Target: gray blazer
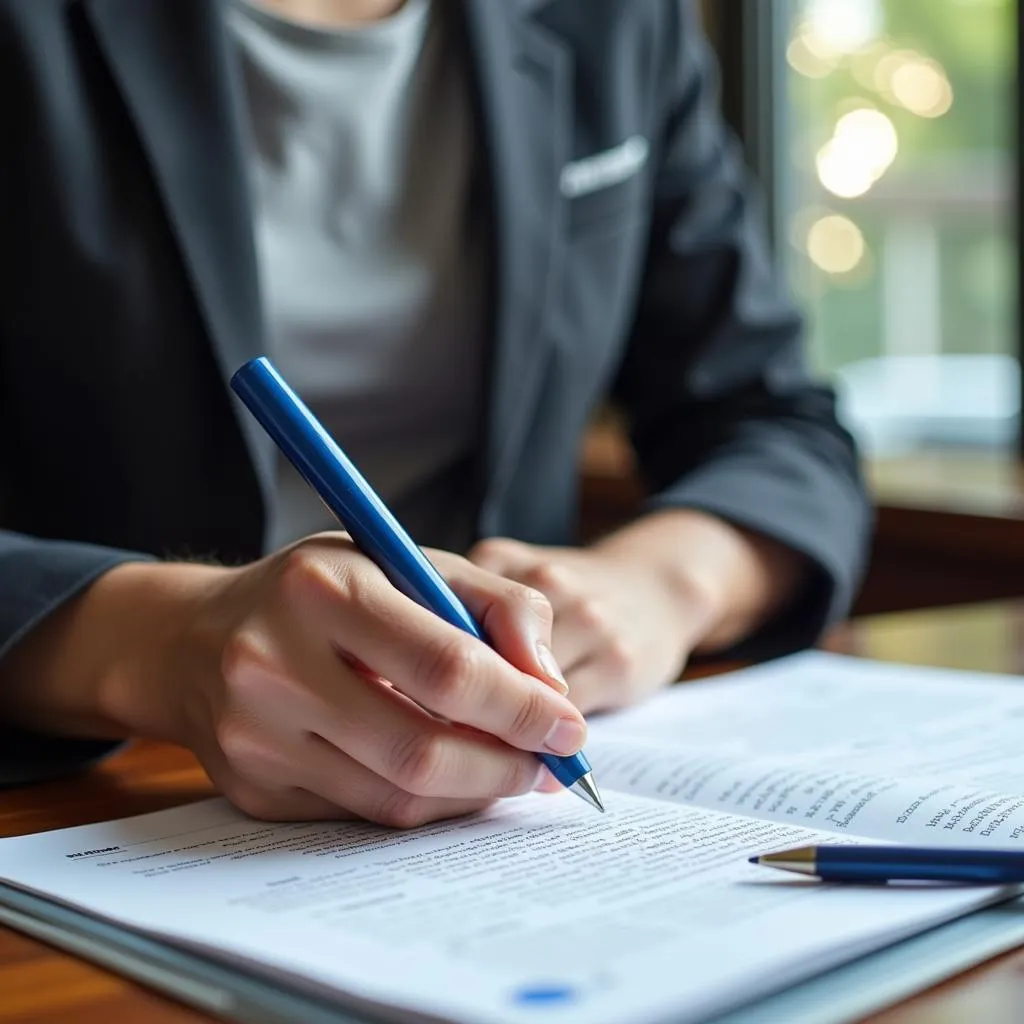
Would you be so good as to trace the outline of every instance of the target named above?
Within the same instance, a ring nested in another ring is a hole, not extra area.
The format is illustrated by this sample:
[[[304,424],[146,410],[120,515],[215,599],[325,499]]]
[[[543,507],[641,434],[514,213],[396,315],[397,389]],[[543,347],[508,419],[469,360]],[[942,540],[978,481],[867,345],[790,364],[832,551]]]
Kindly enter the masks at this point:
[[[849,606],[861,571],[871,519],[852,443],[835,418],[833,394],[808,374],[800,321],[775,278],[739,153],[718,114],[715,69],[688,0],[465,0],[457,5],[474,78],[480,152],[476,208],[494,238],[487,393],[477,468],[479,535],[505,534],[544,544],[571,541],[577,506],[577,460],[581,434],[598,403],[615,401],[626,416],[652,506],[700,508],[778,539],[807,556],[815,577],[800,607],[759,634],[748,649],[762,655],[807,645]],[[231,371],[264,348],[239,112],[239,66],[214,0],[0,0],[0,102],[5,140],[0,160],[0,466],[0,656],[45,616],[118,561],[139,557],[212,557],[235,563],[260,556],[272,450],[225,387]],[[52,774],[98,752],[101,746],[7,736],[0,745],[8,780]]]

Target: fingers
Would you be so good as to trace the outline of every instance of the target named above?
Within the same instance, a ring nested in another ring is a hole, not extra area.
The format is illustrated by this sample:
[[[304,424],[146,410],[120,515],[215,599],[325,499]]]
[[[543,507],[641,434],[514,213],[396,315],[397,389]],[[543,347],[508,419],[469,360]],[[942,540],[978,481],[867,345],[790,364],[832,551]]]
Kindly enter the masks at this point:
[[[413,795],[487,799],[527,792],[535,785],[539,766],[538,758],[475,730],[462,729],[436,718],[389,685],[349,666],[326,640],[295,631],[262,643],[238,640],[224,670],[232,699],[215,726],[218,744],[238,772],[250,776],[257,773],[291,782],[293,770],[276,752],[271,737],[314,733],[377,775]],[[529,684],[549,699],[562,701],[537,680]],[[464,641],[496,656],[467,635]]]
[[[543,779],[537,763],[531,764],[526,772],[514,774],[515,784],[502,791],[481,795],[436,795],[414,792],[376,774],[317,736],[310,735],[304,753],[304,762],[309,771],[308,788],[333,803],[350,808],[363,818],[396,828],[413,828],[428,822],[465,815],[483,809],[499,797],[521,795],[532,790]]]
[[[437,741],[437,733],[402,736],[392,736],[373,751],[391,751],[398,755],[386,761],[391,778],[381,775],[320,735],[305,730],[280,732],[273,722],[255,720],[248,716],[238,716],[221,724],[216,741],[200,753],[212,780],[240,809],[254,817],[271,820],[362,818],[401,829],[481,810],[499,797],[520,795],[546,783],[546,773],[534,756],[509,750],[483,737],[459,735],[453,727],[441,726],[452,734],[448,739],[459,756],[433,759],[431,744]],[[504,758],[502,769],[488,772],[486,760],[479,757],[479,746],[490,743],[494,767]],[[359,679],[357,687],[386,689]],[[413,750],[426,752],[426,756],[408,756]]]
[[[498,653],[400,594],[374,567],[357,563],[340,566],[330,559],[299,551],[293,554],[284,581],[291,625],[301,622],[304,635],[312,631],[390,682],[403,693],[435,715],[485,732],[523,750],[567,755],[576,753],[583,746],[586,730],[582,717],[573,705],[533,675],[521,671]],[[485,611],[492,625],[531,616],[541,623],[532,601],[516,590],[522,609],[506,617],[497,606],[503,601],[512,605],[508,582],[476,576],[471,568],[464,568],[459,581],[474,603]]]
[[[239,809],[255,818],[271,821],[295,821],[363,819],[394,828],[413,828],[430,822],[469,814],[483,809],[493,801],[488,799],[454,799],[422,797],[403,791],[312,734],[305,734],[301,742],[295,745],[287,760],[301,769],[293,785],[283,785],[268,766],[244,776],[235,772],[221,756],[222,770],[208,768],[218,787]]]
[[[296,763],[301,764],[300,787],[285,793],[268,792],[269,810],[299,819],[299,811],[319,810],[323,818],[345,816],[356,817],[394,828],[414,828],[427,823],[477,812],[493,802],[494,797],[481,798],[435,797],[411,793],[381,777],[318,736],[307,733],[296,753]]]
[[[537,588],[522,584],[513,577],[504,578],[463,559],[445,559],[445,573],[449,583],[474,617],[481,625],[490,642],[503,657],[522,671],[542,678],[564,695],[567,690],[564,676],[552,651],[552,629],[554,612],[548,597]]]
[[[478,542],[469,553],[468,558],[470,562],[495,574],[505,576],[516,576],[523,571],[542,561],[542,551],[535,546],[509,538],[493,537]]]
[[[331,747],[345,752],[368,771],[413,796],[487,800],[527,793],[536,786],[541,765],[533,754],[514,749],[490,736],[440,721],[388,686],[362,679],[354,680],[343,701],[324,702],[318,713],[316,732]]]
[[[574,700],[584,714],[614,710],[627,706],[630,702],[628,689],[622,685],[622,674],[615,664],[599,652],[575,666],[570,676],[570,683]]]
[[[379,618],[371,616],[355,624],[347,648],[411,699],[439,717],[478,729],[523,750],[568,755],[577,752],[583,745],[586,729],[580,713],[563,697],[535,677],[522,673],[480,642],[409,603],[402,620],[385,629]]]
[[[505,538],[496,538],[479,542],[470,554],[470,558],[478,565],[508,578],[544,596],[550,606],[554,619],[551,647],[555,660],[566,677],[571,677],[578,664],[590,655],[595,645],[595,627],[602,627],[599,609],[595,607],[577,573],[565,564],[553,561],[544,549]]]
[[[270,821],[315,820],[345,820],[359,817],[354,811],[282,780],[290,777],[272,777],[270,773],[270,758],[265,765],[250,765],[251,771],[240,770],[226,755],[213,736],[199,736],[194,739],[193,748],[216,789],[242,811],[252,817]],[[280,749],[280,739],[275,736],[267,736],[258,746],[267,750]],[[301,757],[290,757],[295,764],[301,763]]]

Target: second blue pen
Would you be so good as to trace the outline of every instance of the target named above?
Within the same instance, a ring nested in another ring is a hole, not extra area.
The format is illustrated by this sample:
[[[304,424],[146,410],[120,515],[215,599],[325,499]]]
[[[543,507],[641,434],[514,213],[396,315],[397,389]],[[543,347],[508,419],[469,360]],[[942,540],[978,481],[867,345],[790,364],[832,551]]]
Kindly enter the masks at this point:
[[[377,565],[395,587],[412,600],[485,643],[487,637],[451,588],[325,429],[265,356],[246,363],[232,376],[231,387],[291,463],[326,504],[363,553]],[[537,756],[559,782],[600,811],[604,809],[586,757],[581,752],[567,758],[538,752]]]

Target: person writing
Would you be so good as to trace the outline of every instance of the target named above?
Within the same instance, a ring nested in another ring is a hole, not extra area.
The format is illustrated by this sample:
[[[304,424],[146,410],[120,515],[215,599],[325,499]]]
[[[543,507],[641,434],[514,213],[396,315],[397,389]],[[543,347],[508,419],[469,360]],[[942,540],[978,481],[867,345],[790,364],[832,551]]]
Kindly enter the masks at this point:
[[[714,69],[693,5],[685,0],[91,0],[0,0],[0,74],[8,142],[0,159],[0,289],[0,780],[19,784],[84,766],[131,737],[151,737],[191,747],[217,786],[244,811],[263,818],[358,817],[402,827],[472,811],[498,798],[550,786],[533,753],[573,754],[584,745],[587,712],[626,706],[676,679],[690,657],[720,652],[775,653],[807,645],[848,608],[862,569],[871,516],[851,439],[836,419],[833,395],[806,368],[801,323],[775,278],[740,157],[717,112]],[[494,651],[403,598],[350,542],[232,398],[226,381],[241,363],[266,351],[420,543],[494,642]],[[595,409],[607,401],[622,410],[650,498],[636,521],[586,547],[573,546],[579,443]]]

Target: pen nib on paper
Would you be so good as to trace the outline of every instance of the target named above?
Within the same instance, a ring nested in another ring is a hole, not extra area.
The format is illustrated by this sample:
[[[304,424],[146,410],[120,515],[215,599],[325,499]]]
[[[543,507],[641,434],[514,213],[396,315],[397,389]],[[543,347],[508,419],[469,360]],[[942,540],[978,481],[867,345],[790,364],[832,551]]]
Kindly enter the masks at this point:
[[[782,870],[813,876],[817,874],[815,855],[815,848],[809,847],[767,854],[749,858],[750,863],[757,864]]]
[[[600,794],[591,774],[592,773],[588,773],[579,779],[569,788],[578,796],[603,814],[605,810]]]

